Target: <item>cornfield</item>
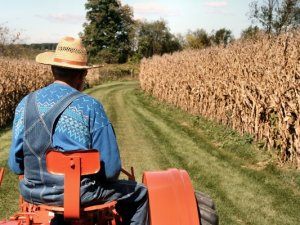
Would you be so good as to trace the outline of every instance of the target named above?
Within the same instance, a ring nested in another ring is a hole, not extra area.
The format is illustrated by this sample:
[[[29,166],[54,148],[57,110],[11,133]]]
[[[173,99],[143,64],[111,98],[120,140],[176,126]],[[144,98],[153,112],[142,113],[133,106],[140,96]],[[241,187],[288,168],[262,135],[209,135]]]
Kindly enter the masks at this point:
[[[50,83],[53,79],[49,67],[37,64],[32,61],[24,60],[14,60],[7,58],[0,58],[0,123],[0,127],[4,126],[10,122],[12,118],[17,104],[24,96],[30,92],[42,87]]]
[[[300,31],[275,37],[262,36],[256,39],[244,41],[238,41],[227,47],[214,47],[201,50],[188,50],[171,55],[155,56],[150,59],[144,59],[141,64],[141,69],[139,77],[141,88],[145,91],[162,100],[197,115],[201,115],[205,117],[222,123],[244,134],[250,134],[263,143],[265,147],[276,151],[280,162],[285,163],[290,162],[300,169]]]

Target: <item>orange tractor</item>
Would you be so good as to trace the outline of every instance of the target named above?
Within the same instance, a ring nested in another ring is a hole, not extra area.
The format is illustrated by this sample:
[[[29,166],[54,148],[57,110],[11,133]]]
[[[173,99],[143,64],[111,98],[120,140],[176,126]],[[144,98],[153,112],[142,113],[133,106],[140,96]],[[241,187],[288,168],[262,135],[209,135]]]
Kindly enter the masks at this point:
[[[88,150],[75,153],[64,153],[56,151],[49,151],[46,156],[47,169],[51,173],[64,176],[64,205],[60,207],[56,206],[40,205],[34,205],[24,201],[20,196],[20,211],[6,220],[0,221],[0,225],[54,225],[58,224],[79,225],[122,225],[122,219],[115,210],[116,201],[109,202],[104,204],[96,205],[85,207],[80,207],[80,177],[85,175],[97,173],[100,169],[100,165],[99,154],[97,150]],[[149,205],[150,225],[218,225],[218,217],[216,213],[214,204],[210,197],[200,192],[194,191],[188,174],[185,170],[169,169],[165,171],[144,172],[143,177],[143,183],[147,186],[149,195]],[[134,180],[134,173],[132,168],[130,173],[122,169],[122,171],[129,179]],[[0,169],[0,186],[3,178],[4,169]]]

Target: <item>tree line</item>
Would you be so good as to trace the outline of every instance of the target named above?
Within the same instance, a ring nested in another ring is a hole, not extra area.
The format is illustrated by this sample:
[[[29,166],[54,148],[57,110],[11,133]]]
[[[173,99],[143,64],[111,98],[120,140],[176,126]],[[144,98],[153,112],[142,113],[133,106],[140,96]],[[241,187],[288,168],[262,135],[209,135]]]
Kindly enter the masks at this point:
[[[129,61],[138,61],[144,57],[148,58],[154,55],[160,55],[177,51],[187,48],[203,48],[208,46],[221,44],[226,45],[235,39],[234,38],[231,31],[225,28],[222,28],[209,34],[205,30],[201,29],[194,31],[189,31],[187,35],[176,34],[172,34],[168,26],[166,21],[162,19],[154,21],[138,20],[133,20],[133,9],[127,5],[122,5],[120,1],[116,0],[88,0],[85,5],[87,12],[86,17],[87,21],[84,25],[84,30],[80,35],[89,53],[90,60],[94,62],[117,63],[123,63]]]
[[[55,50],[57,43],[41,43],[25,44],[21,44],[19,43],[21,39],[21,34],[20,32],[16,32],[16,33],[12,31],[6,26],[2,24],[0,24],[0,57],[22,58],[32,59],[35,58],[36,54],[42,51],[49,50]]]
[[[133,20],[133,9],[127,5],[123,6],[119,0],[88,0],[85,6],[87,11],[86,22],[84,25],[84,31],[80,34],[88,50],[90,59],[93,61],[111,63],[123,63],[132,60],[139,60],[144,57],[150,57],[154,55],[160,55],[177,51],[188,48],[195,49],[200,49],[215,45],[222,45],[225,47],[231,42],[235,40],[231,30],[224,28],[209,33],[203,29],[198,29],[194,31],[190,31],[184,36],[180,34],[175,35],[171,33],[166,21],[162,19],[157,21]],[[298,27],[300,23],[300,0],[266,0],[262,1],[253,1],[249,6],[249,17],[255,25],[250,26],[241,32],[241,39],[254,38],[259,33],[266,33],[272,35],[277,35],[283,32],[287,32]]]

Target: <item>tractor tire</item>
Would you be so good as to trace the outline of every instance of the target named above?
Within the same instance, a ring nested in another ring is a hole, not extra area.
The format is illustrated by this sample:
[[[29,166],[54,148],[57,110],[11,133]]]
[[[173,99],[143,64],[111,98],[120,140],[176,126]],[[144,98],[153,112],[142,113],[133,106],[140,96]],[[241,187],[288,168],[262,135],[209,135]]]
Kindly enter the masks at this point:
[[[197,201],[199,217],[200,217],[200,224],[203,225],[218,225],[219,223],[219,218],[215,209],[215,205],[211,197],[204,193],[197,191],[196,190],[195,195]]]
[[[213,201],[210,196],[206,194],[199,191],[195,191],[195,195],[198,203],[199,201],[202,204],[207,206],[212,209],[215,209],[215,205]]]

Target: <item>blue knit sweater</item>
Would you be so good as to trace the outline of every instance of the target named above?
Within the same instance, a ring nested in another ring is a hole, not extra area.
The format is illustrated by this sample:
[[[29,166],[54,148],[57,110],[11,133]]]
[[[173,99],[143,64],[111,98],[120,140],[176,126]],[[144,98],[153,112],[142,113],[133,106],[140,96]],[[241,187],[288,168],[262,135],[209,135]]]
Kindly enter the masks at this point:
[[[100,102],[88,95],[83,96],[78,98],[70,104],[60,117],[54,130],[52,143],[54,148],[63,151],[67,151],[79,149],[98,149],[101,154],[101,166],[103,167],[100,172],[100,180],[109,180],[116,179],[120,173],[121,163],[118,146],[113,128]],[[13,125],[13,134],[8,163],[11,170],[17,174],[23,174],[23,146],[24,124],[24,109],[27,99],[27,95],[18,105],[16,109]],[[37,101],[38,109],[41,115],[45,113],[58,101],[64,96],[78,90],[62,84],[54,83],[37,91]]]

